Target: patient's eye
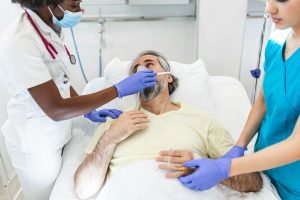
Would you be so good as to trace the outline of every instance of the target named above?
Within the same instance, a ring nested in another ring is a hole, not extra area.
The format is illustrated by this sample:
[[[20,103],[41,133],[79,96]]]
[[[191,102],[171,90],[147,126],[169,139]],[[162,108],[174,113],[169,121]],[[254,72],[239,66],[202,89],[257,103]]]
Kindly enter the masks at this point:
[[[148,68],[154,65],[152,64],[154,63],[147,63],[145,66]]]

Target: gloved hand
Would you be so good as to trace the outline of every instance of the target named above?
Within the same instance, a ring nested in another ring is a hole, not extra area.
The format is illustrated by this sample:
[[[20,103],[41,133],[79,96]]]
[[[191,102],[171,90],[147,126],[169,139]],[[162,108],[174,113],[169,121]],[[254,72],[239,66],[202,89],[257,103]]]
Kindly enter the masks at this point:
[[[231,150],[229,150],[226,154],[221,157],[224,158],[236,158],[244,156],[244,153],[247,149],[247,147],[237,146],[233,146]]]
[[[119,98],[137,93],[145,89],[146,88],[154,86],[156,83],[156,76],[157,74],[151,70],[145,70],[138,72],[128,77],[116,84],[115,83],[116,90],[117,88]]]
[[[115,109],[104,109],[97,111],[98,110],[94,110],[88,113],[84,114],[84,117],[92,121],[93,122],[106,122],[106,117],[108,117],[108,116],[114,119],[118,118],[122,113],[122,111]]]
[[[223,180],[229,177],[230,168],[231,164],[231,159],[229,158],[221,158],[216,160],[210,159],[202,159],[192,160],[184,163],[183,166],[191,168],[198,168],[195,172],[187,176],[181,177],[179,177],[179,181],[185,186],[193,190],[198,190],[203,191],[209,189],[214,186],[216,185]]]

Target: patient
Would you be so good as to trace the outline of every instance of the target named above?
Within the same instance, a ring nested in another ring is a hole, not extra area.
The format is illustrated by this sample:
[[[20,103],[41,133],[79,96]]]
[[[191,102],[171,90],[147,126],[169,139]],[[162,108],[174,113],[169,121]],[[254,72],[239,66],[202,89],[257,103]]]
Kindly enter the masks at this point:
[[[125,112],[116,120],[108,119],[106,123],[99,126],[86,150],[87,156],[77,170],[74,177],[75,187],[75,192],[78,198],[85,199],[94,195],[104,186],[106,179],[111,177],[119,170],[125,166],[136,161],[155,159],[160,162],[159,168],[166,170],[166,177],[171,178],[175,178],[189,174],[193,172],[191,169],[184,168],[181,164],[186,161],[200,157],[218,158],[226,153],[233,145],[233,141],[230,135],[212,116],[203,111],[182,103],[170,101],[170,96],[176,89],[178,85],[178,79],[171,75],[166,74],[157,76],[157,83],[155,87],[147,89],[140,93],[140,103],[136,108],[132,108]],[[158,53],[153,51],[147,51],[142,53],[135,59],[131,65],[131,73],[135,73],[141,65],[156,72],[170,72],[170,67],[166,59]],[[232,189],[243,192],[258,192],[262,187],[262,179],[258,173],[251,173],[230,178],[222,182],[222,184]]]

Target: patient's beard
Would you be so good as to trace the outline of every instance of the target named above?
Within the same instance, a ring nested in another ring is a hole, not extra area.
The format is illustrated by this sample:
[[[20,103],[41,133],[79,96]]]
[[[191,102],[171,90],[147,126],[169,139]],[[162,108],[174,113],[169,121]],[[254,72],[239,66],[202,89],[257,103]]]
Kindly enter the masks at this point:
[[[163,82],[158,82],[155,86],[148,88],[144,89],[141,93],[140,91],[140,97],[139,95],[140,100],[145,101],[149,101],[151,100],[160,94],[162,90],[166,87],[166,84]]]

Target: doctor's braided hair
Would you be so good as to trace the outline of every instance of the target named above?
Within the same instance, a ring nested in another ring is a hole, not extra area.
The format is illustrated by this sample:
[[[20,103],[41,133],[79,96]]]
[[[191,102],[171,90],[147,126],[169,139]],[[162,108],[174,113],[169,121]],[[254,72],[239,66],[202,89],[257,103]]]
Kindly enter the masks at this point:
[[[151,55],[159,58],[159,62],[162,67],[166,72],[170,72],[170,65],[167,60],[163,55],[158,52],[151,50],[147,50],[142,52],[137,56],[137,58],[133,60],[133,61],[130,65],[130,73],[132,74],[136,72],[137,70],[134,65],[135,61],[141,57],[147,55]],[[173,81],[170,83],[168,83],[168,88],[170,96],[177,88],[179,84],[179,82],[178,78],[171,74],[170,76],[172,77]]]
[[[21,5],[21,7],[30,9],[34,10],[42,6],[49,5],[57,6],[60,3],[64,1],[62,0],[11,0],[12,3],[16,3]]]

